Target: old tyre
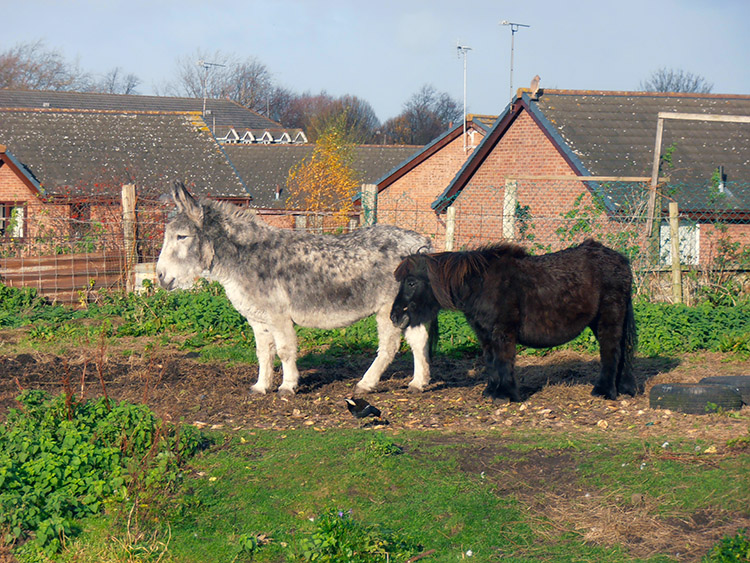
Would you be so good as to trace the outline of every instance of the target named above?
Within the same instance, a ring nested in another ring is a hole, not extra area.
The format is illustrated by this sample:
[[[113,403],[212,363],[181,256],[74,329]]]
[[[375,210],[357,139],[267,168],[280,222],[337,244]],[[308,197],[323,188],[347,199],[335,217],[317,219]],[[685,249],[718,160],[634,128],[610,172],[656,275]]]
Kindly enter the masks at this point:
[[[699,384],[718,384],[727,385],[738,389],[742,397],[743,403],[750,406],[750,376],[746,375],[736,375],[734,376],[720,376],[706,377],[701,380]]]
[[[650,392],[649,398],[651,408],[660,409],[665,409],[692,414],[706,414],[710,412],[714,412],[719,409],[728,410],[741,409],[743,402],[739,390],[729,385],[709,384],[666,383],[654,385]]]

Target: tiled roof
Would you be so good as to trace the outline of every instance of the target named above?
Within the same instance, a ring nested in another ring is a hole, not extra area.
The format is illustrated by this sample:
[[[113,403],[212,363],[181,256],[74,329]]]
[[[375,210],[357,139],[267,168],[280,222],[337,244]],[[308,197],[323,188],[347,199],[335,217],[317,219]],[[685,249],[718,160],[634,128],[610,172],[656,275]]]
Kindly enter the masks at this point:
[[[198,195],[227,198],[248,198],[247,190],[220,146],[216,142],[197,113],[159,113],[37,110],[0,110],[0,140],[38,183],[45,195],[118,195],[121,184],[134,182],[144,195],[166,193],[174,180],[182,180]]]
[[[750,96],[730,95],[550,90],[542,90],[537,99],[525,90],[498,120],[432,207],[440,212],[467,184],[521,112],[528,111],[569,162],[575,173],[582,175],[651,177],[658,112],[750,116]],[[675,120],[665,120],[661,149],[663,155],[668,154],[672,165],[662,167],[660,175],[670,177],[670,185],[663,188],[679,202],[681,210],[750,211],[750,124]],[[711,185],[711,178],[718,166],[723,166],[727,190],[719,194]],[[604,193],[605,200],[617,208],[619,203],[615,195]]]
[[[312,153],[315,145],[224,145],[223,147],[253,195],[253,205],[257,207],[284,209],[286,197],[285,191],[287,177],[290,169]],[[363,145],[355,147],[355,157],[352,166],[359,174],[362,183],[373,183],[384,174],[408,158],[422,147],[415,146],[379,145]],[[277,188],[282,191],[276,200]]]
[[[591,175],[650,176],[652,165],[658,112],[667,112],[750,116],[750,96],[729,96],[705,94],[684,94],[644,92],[600,92],[545,90],[538,100],[532,100],[527,93],[523,96],[533,114],[543,116],[551,130],[559,136]],[[661,153],[674,146],[671,156],[672,166],[661,171],[677,182],[707,182],[718,166],[723,165],[729,181],[750,181],[750,124],[695,121],[665,120]]]
[[[203,112],[203,98],[188,98],[94,93],[0,89],[0,108],[32,108],[128,111],[181,112]],[[206,111],[205,121],[211,130],[220,129],[225,130],[232,127],[246,129],[283,129],[282,125],[234,102],[226,99],[207,99],[205,103]]]

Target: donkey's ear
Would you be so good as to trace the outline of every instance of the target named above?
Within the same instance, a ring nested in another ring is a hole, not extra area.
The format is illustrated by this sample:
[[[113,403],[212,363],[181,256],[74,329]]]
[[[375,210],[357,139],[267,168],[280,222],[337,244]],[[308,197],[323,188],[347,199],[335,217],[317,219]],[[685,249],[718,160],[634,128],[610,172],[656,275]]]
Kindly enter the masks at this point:
[[[176,181],[173,186],[172,191],[172,195],[175,203],[179,211],[186,214],[198,227],[202,227],[203,219],[203,208],[191,195],[187,190],[182,182]]]

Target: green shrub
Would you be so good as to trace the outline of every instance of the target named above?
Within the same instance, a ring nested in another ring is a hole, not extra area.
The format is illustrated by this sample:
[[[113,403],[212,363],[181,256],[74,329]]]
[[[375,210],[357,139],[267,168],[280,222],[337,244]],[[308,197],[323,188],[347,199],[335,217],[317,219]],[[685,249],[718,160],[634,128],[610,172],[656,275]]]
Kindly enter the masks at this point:
[[[339,510],[329,510],[315,520],[315,529],[309,538],[303,539],[301,543],[303,560],[325,563],[376,563],[392,561],[403,561],[421,551],[421,546],[411,539],[392,531],[379,527],[368,527],[357,522],[352,518],[350,513]]]
[[[717,545],[716,544],[702,560],[705,563],[737,563],[750,562],[750,539],[747,535],[747,530],[741,528],[734,537],[724,537]]]
[[[165,426],[147,407],[125,403],[111,403],[105,398],[79,403],[63,394],[52,398],[44,391],[28,390],[18,398],[22,408],[9,410],[6,423],[0,426],[0,527],[4,534],[0,541],[9,544],[30,536],[34,544],[48,555],[58,552],[64,537],[75,535],[75,520],[99,512],[106,500],[123,501],[129,496],[143,494],[156,487],[162,488],[178,481],[180,460],[194,453],[205,440],[193,427],[178,428]]]

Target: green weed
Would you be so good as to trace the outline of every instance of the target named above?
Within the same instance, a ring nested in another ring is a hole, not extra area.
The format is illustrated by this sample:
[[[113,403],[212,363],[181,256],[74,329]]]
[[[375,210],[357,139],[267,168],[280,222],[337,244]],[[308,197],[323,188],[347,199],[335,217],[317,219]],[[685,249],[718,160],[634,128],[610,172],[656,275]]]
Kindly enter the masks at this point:
[[[10,409],[5,424],[0,427],[0,527],[7,532],[0,540],[5,544],[12,544],[27,537],[31,539],[31,549],[37,549],[49,556],[59,550],[65,538],[75,535],[78,530],[77,520],[100,512],[107,501],[121,502],[130,496],[142,497],[175,484],[178,480],[180,462],[199,448],[204,440],[196,429],[167,427],[145,407],[126,403],[111,403],[106,397],[79,403],[73,397],[62,395],[51,397],[43,391],[29,390],[18,397],[21,409]]]

